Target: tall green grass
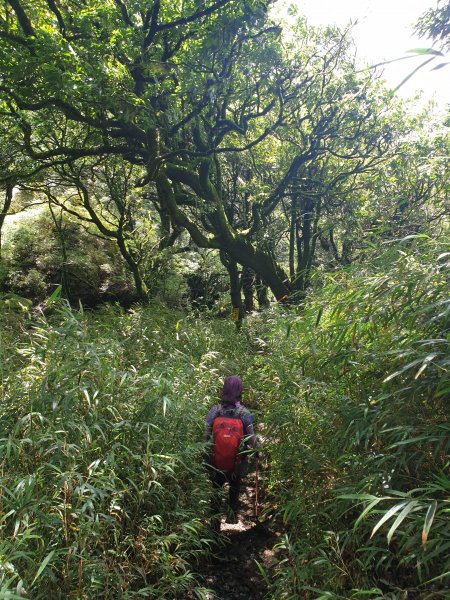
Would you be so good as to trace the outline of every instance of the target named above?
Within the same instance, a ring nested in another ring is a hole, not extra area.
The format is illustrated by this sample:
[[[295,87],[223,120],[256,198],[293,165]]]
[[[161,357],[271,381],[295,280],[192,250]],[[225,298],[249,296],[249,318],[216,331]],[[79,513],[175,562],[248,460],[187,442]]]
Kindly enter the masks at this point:
[[[369,268],[355,267],[332,276],[297,315],[274,316],[267,353],[259,362],[265,389],[265,408],[272,467],[270,482],[274,502],[287,531],[277,547],[282,562],[274,580],[271,599],[316,598],[445,598],[450,582],[450,478],[449,474],[450,422],[449,338],[450,313],[448,271],[450,253],[447,237],[436,240],[419,236],[395,243]]]
[[[0,597],[65,598],[187,598],[190,593],[200,598],[205,594],[195,577],[195,565],[211,551],[211,537],[208,527],[210,486],[202,465],[204,413],[218,395],[222,378],[236,367],[248,342],[236,338],[232,323],[201,321],[156,305],[126,313],[112,306],[93,314],[72,310],[58,301],[48,308],[53,313],[49,317],[4,311],[1,318],[0,486]]]
[[[73,310],[57,301],[49,306],[46,315],[4,310],[0,316],[0,597],[61,598],[207,598],[196,574],[214,546],[208,525],[211,488],[203,468],[203,425],[206,409],[217,400],[223,375],[238,373],[244,378],[245,403],[256,413],[266,462],[262,480],[270,501],[265,512],[280,534],[276,548],[277,566],[265,573],[270,581],[269,599],[445,598],[450,581],[449,466],[449,332],[448,237],[435,240],[422,236],[387,245],[386,252],[369,266],[356,265],[325,277],[299,310],[276,308],[248,318],[238,333],[231,322],[177,312],[156,304],[126,313],[112,306],[92,314]]]

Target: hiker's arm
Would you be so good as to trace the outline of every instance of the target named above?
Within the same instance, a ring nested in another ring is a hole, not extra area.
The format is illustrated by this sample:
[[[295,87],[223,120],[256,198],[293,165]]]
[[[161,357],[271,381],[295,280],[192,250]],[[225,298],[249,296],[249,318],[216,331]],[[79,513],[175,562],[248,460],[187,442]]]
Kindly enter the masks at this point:
[[[209,442],[210,441],[212,440],[212,429],[214,420],[217,415],[217,406],[213,406],[209,411],[205,419],[205,441]]]
[[[258,439],[254,431],[254,427],[253,424],[249,424],[246,429],[247,442],[249,446],[250,446],[255,450],[259,448],[260,446]]]
[[[244,430],[245,442],[249,446],[254,450],[258,449],[260,445],[257,437],[254,430],[253,420],[253,416],[249,413],[243,417]]]
[[[205,440],[206,442],[210,442],[212,439],[212,426],[210,426],[206,425],[205,434]]]

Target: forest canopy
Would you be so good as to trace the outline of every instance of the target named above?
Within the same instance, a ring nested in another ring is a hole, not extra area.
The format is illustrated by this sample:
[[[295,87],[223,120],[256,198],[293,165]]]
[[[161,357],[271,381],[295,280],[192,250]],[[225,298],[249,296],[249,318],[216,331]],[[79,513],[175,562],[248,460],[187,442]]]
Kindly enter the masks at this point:
[[[288,36],[270,17],[271,2],[223,0],[215,2],[25,2],[6,2],[1,22],[0,57],[1,64],[0,101],[2,108],[0,182],[5,190],[0,231],[8,214],[38,204],[49,208],[61,265],[50,277],[36,265],[31,281],[40,281],[41,295],[62,283],[64,296],[73,297],[74,284],[69,284],[66,231],[80,226],[90,233],[82,242],[88,254],[98,236],[119,256],[134,283],[121,284],[126,304],[132,296],[144,302],[157,293],[161,272],[188,255],[200,272],[205,251],[217,259],[212,271],[227,273],[232,307],[241,315],[267,303],[267,288],[278,301],[301,302],[317,269],[333,269],[361,258],[377,238],[416,233],[426,223],[439,221],[445,211],[448,175],[448,137],[426,110],[418,119],[385,87],[374,70],[360,70],[354,61],[350,32],[309,27],[301,16],[296,15]],[[3,266],[5,287],[15,292],[11,267]],[[205,296],[205,280],[193,288],[192,295]],[[40,299],[33,285],[20,291]]]

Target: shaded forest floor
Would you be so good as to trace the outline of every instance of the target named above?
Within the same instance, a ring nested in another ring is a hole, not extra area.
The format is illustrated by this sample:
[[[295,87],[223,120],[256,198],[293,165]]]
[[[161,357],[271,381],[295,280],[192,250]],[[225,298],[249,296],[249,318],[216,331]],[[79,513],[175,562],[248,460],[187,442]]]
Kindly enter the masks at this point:
[[[243,479],[240,498],[239,520],[237,524],[229,524],[225,522],[225,516],[222,517],[219,544],[209,562],[199,567],[199,578],[202,584],[210,590],[207,600],[262,600],[267,593],[267,586],[263,576],[258,567],[258,562],[265,572],[271,569],[276,563],[273,547],[277,539],[277,533],[271,530],[267,523],[263,523],[258,517],[264,509],[264,493],[259,489],[257,503],[256,477],[255,472],[251,472]]]

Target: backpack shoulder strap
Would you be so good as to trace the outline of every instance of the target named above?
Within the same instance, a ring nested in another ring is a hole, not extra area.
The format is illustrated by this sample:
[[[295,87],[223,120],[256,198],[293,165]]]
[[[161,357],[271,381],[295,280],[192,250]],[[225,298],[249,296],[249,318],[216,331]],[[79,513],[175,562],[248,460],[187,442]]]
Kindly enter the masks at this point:
[[[238,408],[233,407],[229,409],[224,409],[221,404],[215,406],[217,411],[215,417],[215,418],[220,417],[225,417],[238,419],[242,419],[248,414],[250,414],[248,410],[243,405]]]
[[[221,406],[222,405],[218,404],[214,406],[215,412],[215,416],[214,418],[220,417],[222,412],[221,407]]]
[[[245,416],[246,412],[246,410],[244,407],[240,407],[238,408],[234,408],[233,411],[233,418],[240,419],[242,420],[242,417]]]
[[[244,406],[241,406],[239,409],[239,413],[238,413],[240,418],[242,419],[244,417],[248,415],[250,415],[250,411]]]

